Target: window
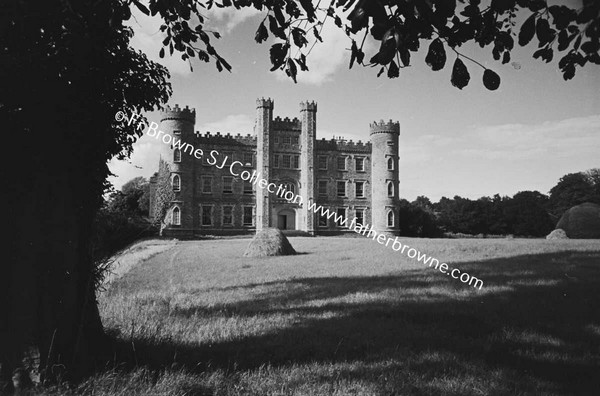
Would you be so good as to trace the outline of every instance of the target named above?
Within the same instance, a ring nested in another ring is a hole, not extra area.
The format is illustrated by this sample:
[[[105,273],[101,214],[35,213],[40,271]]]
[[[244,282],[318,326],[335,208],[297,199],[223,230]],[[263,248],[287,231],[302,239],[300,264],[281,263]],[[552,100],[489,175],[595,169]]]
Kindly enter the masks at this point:
[[[355,167],[356,171],[360,171],[360,172],[364,171],[364,158],[356,158],[355,161]]]
[[[345,197],[346,195],[346,182],[344,181],[338,181],[337,184],[337,196],[341,197]]]
[[[181,187],[181,179],[179,175],[175,174],[172,179],[172,185],[173,191],[180,191]]]
[[[279,142],[279,138],[280,137],[276,136],[273,138],[273,142],[274,144],[278,144]]]
[[[173,161],[176,162],[181,162],[181,150],[179,149],[175,149],[173,153]]]
[[[179,225],[181,224],[180,221],[181,220],[180,211],[179,207],[174,207],[172,213],[172,224],[175,225]]]
[[[295,194],[295,185],[294,183],[286,182],[288,183],[283,183],[281,184],[282,188],[286,190],[286,191],[290,191]]]
[[[252,184],[248,181],[244,181],[244,187],[243,193],[246,194],[253,194],[253,189]]]
[[[297,136],[293,136],[292,139],[292,144],[297,144],[295,145],[299,144],[299,137]]]
[[[299,157],[300,156],[296,155],[294,156],[293,157],[293,167],[294,169],[298,169],[300,168],[299,163]]]
[[[279,155],[274,155],[273,158],[273,167],[278,168],[279,166]]]
[[[212,219],[212,206],[202,206],[202,210],[201,221],[203,226],[209,226],[213,224]]]
[[[223,193],[230,194],[234,193],[233,192],[233,177],[228,176],[224,176],[226,177],[223,177]]]
[[[289,155],[283,155],[282,158],[282,167],[285,168],[291,168],[291,156]]]
[[[318,226],[321,227],[327,227],[328,225],[328,221],[327,217],[322,214],[320,214],[318,218]]]
[[[249,225],[253,225],[253,207],[251,206],[244,206],[243,209],[243,225],[247,226]]]
[[[253,153],[249,152],[244,152],[243,155],[243,160],[244,166],[252,167],[253,165]]]
[[[394,227],[394,213],[391,209],[387,214],[387,226],[390,227]]]
[[[319,180],[318,183],[318,194],[321,195],[327,195],[328,193],[328,181],[326,180]]]
[[[327,157],[325,156],[319,156],[318,159],[318,169],[326,170],[327,168]]]
[[[356,220],[357,218],[356,222],[362,225],[364,225],[364,209],[356,209],[355,212]]]
[[[364,198],[364,188],[365,182],[361,181],[355,183],[356,193],[356,197],[359,198]]]
[[[291,137],[289,136],[283,136],[283,144],[291,144]]]
[[[394,159],[391,157],[389,157],[387,163],[387,169],[390,170],[394,170]]]
[[[392,181],[389,181],[387,187],[388,193],[388,197],[394,197],[394,185]]]
[[[203,176],[202,179],[202,193],[212,193],[212,177],[208,176]]]
[[[340,170],[346,170],[346,157],[338,157],[337,160],[337,169]]]
[[[223,211],[222,224],[225,225],[233,225],[233,206],[223,206]]]
[[[337,208],[336,211],[336,221],[341,222],[346,218],[346,209],[344,208]],[[341,227],[344,225],[342,224],[337,224]]]

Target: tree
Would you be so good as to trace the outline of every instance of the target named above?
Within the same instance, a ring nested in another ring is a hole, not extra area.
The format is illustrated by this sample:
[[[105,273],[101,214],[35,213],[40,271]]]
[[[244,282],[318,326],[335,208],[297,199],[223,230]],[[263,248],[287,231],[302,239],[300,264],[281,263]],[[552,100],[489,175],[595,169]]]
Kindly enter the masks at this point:
[[[545,236],[554,229],[554,223],[545,208],[548,202],[548,197],[537,191],[523,191],[517,193],[506,204],[504,210],[504,215],[512,233],[521,236],[534,236],[538,237]]]
[[[109,207],[111,211],[121,213],[129,217],[148,217],[149,203],[149,183],[145,178],[140,176],[129,181],[122,186],[121,191],[118,191],[112,194],[109,199]]]
[[[550,191],[550,198],[549,205],[553,214],[558,219],[567,210],[573,206],[583,203],[594,201],[594,188],[590,180],[585,174],[580,172],[564,175],[559,181]]]
[[[166,35],[159,56],[178,54],[184,60],[196,57],[202,61],[213,62],[220,71],[232,69],[211,43],[220,34],[205,29],[203,10],[213,7],[255,7],[267,13],[258,29],[255,40],[262,42],[270,32],[279,39],[269,50],[273,70],[283,69],[295,80],[298,68],[307,70],[308,31],[319,41],[324,20],[331,17],[351,38],[351,64],[378,65],[392,78],[410,63],[410,53],[419,49],[421,39],[430,42],[426,63],[435,71],[445,65],[446,47],[456,52],[451,82],[461,89],[470,78],[458,49],[463,43],[474,42],[493,49],[494,57],[508,62],[516,33],[513,15],[518,8],[531,13],[519,33],[520,45],[535,39],[541,47],[534,55],[550,62],[555,44],[559,51],[568,51],[558,64],[567,79],[573,77],[576,67],[598,62],[598,4],[588,0],[580,10],[551,6],[540,0],[498,1],[483,9],[476,0],[457,8],[452,0],[419,1],[339,0],[322,9],[305,0],[150,0],[144,4],[138,0],[51,0],[35,1],[6,0],[0,13],[0,116],[6,131],[4,143],[7,147],[24,147],[28,159],[19,162],[19,171],[7,172],[3,194],[9,211],[6,264],[0,273],[0,386],[11,386],[12,370],[34,361],[28,372],[43,368],[41,377],[49,380],[59,367],[66,369],[66,378],[76,378],[92,368],[102,349],[103,333],[94,295],[97,273],[92,254],[94,220],[107,185],[107,161],[114,157],[127,157],[141,131],[136,125],[114,120],[115,111],[140,112],[158,109],[171,95],[168,71],[128,45],[133,31],[125,26],[133,7],[162,19],[161,31]],[[369,62],[364,62],[364,38],[369,34],[381,47]],[[495,90],[501,80],[493,71],[485,69],[484,85]],[[344,10],[350,11],[347,27],[342,23]],[[352,37],[364,35],[359,42]]]
[[[421,237],[437,237],[441,236],[441,232],[438,227],[434,216],[431,212],[426,210],[419,206],[409,202],[402,198],[398,207],[399,211],[400,226],[400,234],[404,236]],[[425,196],[424,198],[428,200]]]

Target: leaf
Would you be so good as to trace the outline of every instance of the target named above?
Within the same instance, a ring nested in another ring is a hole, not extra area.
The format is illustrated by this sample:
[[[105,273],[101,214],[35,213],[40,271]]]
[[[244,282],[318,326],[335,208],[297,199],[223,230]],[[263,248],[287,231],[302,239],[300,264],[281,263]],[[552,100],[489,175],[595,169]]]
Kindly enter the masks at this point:
[[[499,76],[493,71],[489,69],[485,69],[484,73],[483,74],[483,83],[486,88],[491,91],[496,90],[499,86],[501,81]]]
[[[536,24],[535,25],[536,14],[534,13],[524,22],[519,33],[519,45],[524,46],[528,44],[532,39],[534,37]]]
[[[536,35],[539,41],[541,46],[549,42],[553,39],[555,35],[555,31],[549,27],[549,23],[547,19],[541,18],[537,20],[536,27]]]
[[[313,34],[318,41],[323,42],[323,41],[316,26],[314,27],[313,28]]]
[[[305,37],[305,31],[299,28],[295,27],[294,26],[291,31],[294,44],[298,47],[301,48],[308,43],[307,39]]]
[[[259,27],[256,32],[255,36],[255,40],[257,43],[261,43],[265,41],[268,37],[268,31],[264,24],[264,20],[259,26]]]
[[[451,77],[451,81],[452,85],[460,89],[464,88],[469,83],[470,77],[469,73],[466,67],[460,58],[457,58],[454,63]]]
[[[277,21],[274,16],[270,15],[268,16],[269,22],[269,26],[270,30],[274,35],[283,40],[287,39],[286,35],[283,29],[278,26]]]
[[[509,62],[510,62],[511,56],[510,58],[510,53],[509,51],[505,51],[503,55],[502,63],[505,64]]]
[[[399,68],[396,64],[395,61],[392,60],[388,66],[388,74],[387,72],[388,78],[395,78],[399,77]]]
[[[286,25],[286,21],[282,11],[280,7],[274,6],[273,9],[273,11],[278,22],[280,26],[284,26]]]
[[[385,71],[385,67],[381,67],[381,68],[378,73],[377,76],[378,77],[380,77],[383,73]]]
[[[309,20],[309,22],[313,22],[315,17],[315,10],[314,5],[313,5],[311,0],[300,0],[300,3],[302,7],[306,12],[306,14]]]
[[[402,46],[398,49],[400,56],[400,58],[402,62],[405,67],[410,65],[410,53],[406,47]]]
[[[213,34],[215,38],[220,39],[221,37],[220,33],[215,31],[212,31],[212,35]]]
[[[280,67],[284,64],[287,53],[289,47],[286,43],[285,45],[281,43],[277,43],[272,45],[270,49],[270,59],[273,66],[270,70],[273,71]]]
[[[433,71],[437,71],[442,69],[445,65],[446,61],[446,54],[443,43],[439,38],[437,38],[431,42],[428,51],[425,61],[429,67],[430,66]]]
[[[148,16],[150,15],[150,12],[146,6],[139,1],[137,0],[133,0],[134,3],[141,12]]]
[[[165,54],[165,50],[164,48],[165,47],[161,48],[159,52],[159,56],[160,58],[164,58]]]

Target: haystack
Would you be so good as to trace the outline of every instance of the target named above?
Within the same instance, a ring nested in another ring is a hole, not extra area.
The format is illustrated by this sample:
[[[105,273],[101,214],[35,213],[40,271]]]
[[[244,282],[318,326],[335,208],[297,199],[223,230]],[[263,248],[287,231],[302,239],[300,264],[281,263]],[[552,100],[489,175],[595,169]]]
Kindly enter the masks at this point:
[[[569,239],[567,236],[566,232],[562,229],[556,229],[546,236],[546,239],[550,240],[563,239]]]
[[[565,212],[557,224],[556,229],[563,229],[568,237],[572,239],[600,239],[600,205],[592,203],[584,203],[573,207]]]
[[[296,252],[282,231],[276,228],[267,228],[257,232],[255,236],[249,244],[244,254],[245,257],[258,257],[275,256],[294,255]]]

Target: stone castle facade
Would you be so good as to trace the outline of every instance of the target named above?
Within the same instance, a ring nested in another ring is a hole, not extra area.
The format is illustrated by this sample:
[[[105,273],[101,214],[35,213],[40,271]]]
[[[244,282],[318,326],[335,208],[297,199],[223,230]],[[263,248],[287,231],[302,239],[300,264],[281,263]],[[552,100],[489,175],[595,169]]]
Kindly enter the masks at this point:
[[[315,202],[335,214],[348,218],[348,225],[355,216],[359,224],[369,224],[378,232],[397,234],[399,227],[397,210],[399,198],[399,122],[375,122],[370,125],[370,142],[355,142],[338,138],[329,140],[317,139],[317,105],[313,102],[300,102],[300,118],[283,118],[273,116],[274,102],[270,99],[258,99],[256,103],[255,135],[238,136],[195,132],[195,111],[188,108],[168,107],[163,110],[159,129],[202,150],[204,154],[201,159],[165,144],[157,172],[151,179],[150,215],[163,217],[163,235],[178,237],[190,237],[206,234],[226,234],[247,233],[267,227],[301,231],[310,234],[332,234],[351,231],[336,222],[309,209],[308,202]],[[215,150],[232,161],[239,161],[243,169],[260,174],[265,179],[302,197],[301,202],[291,202],[252,183],[233,176],[227,166],[220,168],[210,163],[210,150]],[[168,183],[172,193],[161,214],[157,209],[157,193],[161,180]]]

